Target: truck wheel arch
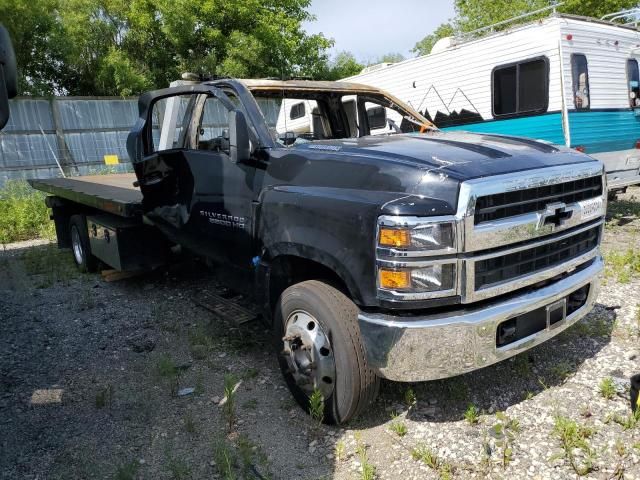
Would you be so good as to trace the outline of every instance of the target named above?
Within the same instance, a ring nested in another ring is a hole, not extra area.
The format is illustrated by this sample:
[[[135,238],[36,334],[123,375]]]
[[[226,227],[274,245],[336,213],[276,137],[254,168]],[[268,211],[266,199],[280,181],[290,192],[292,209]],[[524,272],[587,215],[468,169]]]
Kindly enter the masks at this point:
[[[276,250],[275,254],[263,257],[268,266],[265,272],[268,289],[268,298],[269,312],[272,313],[280,294],[287,288],[293,284],[308,280],[323,280],[341,291],[357,304],[361,303],[360,291],[354,279],[344,267],[340,265],[337,259],[331,255],[311,247],[301,247],[302,251],[294,246],[288,248]]]

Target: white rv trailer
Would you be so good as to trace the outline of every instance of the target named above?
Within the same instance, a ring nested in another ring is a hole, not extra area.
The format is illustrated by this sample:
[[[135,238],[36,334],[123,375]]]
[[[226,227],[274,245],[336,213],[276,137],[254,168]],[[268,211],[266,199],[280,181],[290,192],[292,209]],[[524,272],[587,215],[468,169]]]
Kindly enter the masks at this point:
[[[555,14],[548,18],[472,40],[442,39],[431,54],[411,59],[379,69],[373,69],[343,80],[371,85],[388,91],[411,105],[444,130],[459,130],[529,137],[582,150],[606,163],[609,189],[618,190],[640,181],[640,34],[635,27],[581,17]]]

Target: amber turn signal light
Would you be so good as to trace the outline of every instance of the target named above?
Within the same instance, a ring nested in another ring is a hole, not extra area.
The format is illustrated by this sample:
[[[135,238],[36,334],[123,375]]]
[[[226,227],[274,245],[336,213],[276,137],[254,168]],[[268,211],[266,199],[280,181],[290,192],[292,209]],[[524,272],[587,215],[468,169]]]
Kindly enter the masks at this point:
[[[395,229],[385,228],[381,228],[379,234],[379,243],[381,246],[398,247],[409,247],[411,244],[411,238],[409,230]]]
[[[411,279],[409,271],[397,271],[381,269],[379,271],[379,282],[381,288],[390,289],[405,289],[411,287]]]

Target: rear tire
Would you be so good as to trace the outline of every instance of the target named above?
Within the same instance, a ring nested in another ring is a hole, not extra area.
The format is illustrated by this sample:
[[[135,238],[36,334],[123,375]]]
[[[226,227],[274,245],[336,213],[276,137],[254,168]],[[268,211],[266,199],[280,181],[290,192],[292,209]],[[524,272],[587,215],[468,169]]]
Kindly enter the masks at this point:
[[[364,410],[377,396],[379,388],[379,379],[367,365],[364,347],[358,323],[358,307],[340,291],[321,281],[311,280],[291,286],[283,292],[277,304],[274,319],[274,328],[279,352],[278,360],[286,382],[297,402],[308,412],[309,408],[309,396],[315,387],[323,393],[324,403],[324,422],[331,424],[346,423]],[[314,366],[305,371],[310,360]],[[333,370],[329,363],[333,359]]]
[[[79,270],[84,273],[93,272],[97,271],[98,261],[96,257],[92,255],[90,245],[86,220],[85,215],[74,215],[70,217],[69,226],[72,253],[76,264]]]

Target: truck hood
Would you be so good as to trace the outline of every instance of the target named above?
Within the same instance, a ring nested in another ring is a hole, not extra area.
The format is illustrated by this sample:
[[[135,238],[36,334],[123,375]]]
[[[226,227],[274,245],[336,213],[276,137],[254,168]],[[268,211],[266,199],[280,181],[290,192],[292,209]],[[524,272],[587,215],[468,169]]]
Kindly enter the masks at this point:
[[[465,132],[449,132],[434,131],[421,134],[402,134],[371,136],[359,138],[324,141],[316,141],[296,146],[293,150],[302,149],[331,151],[336,156],[369,156],[379,160],[405,164],[451,177],[460,181],[476,178],[573,163],[591,162],[595,160],[577,151],[525,138],[496,135],[476,134]]]

